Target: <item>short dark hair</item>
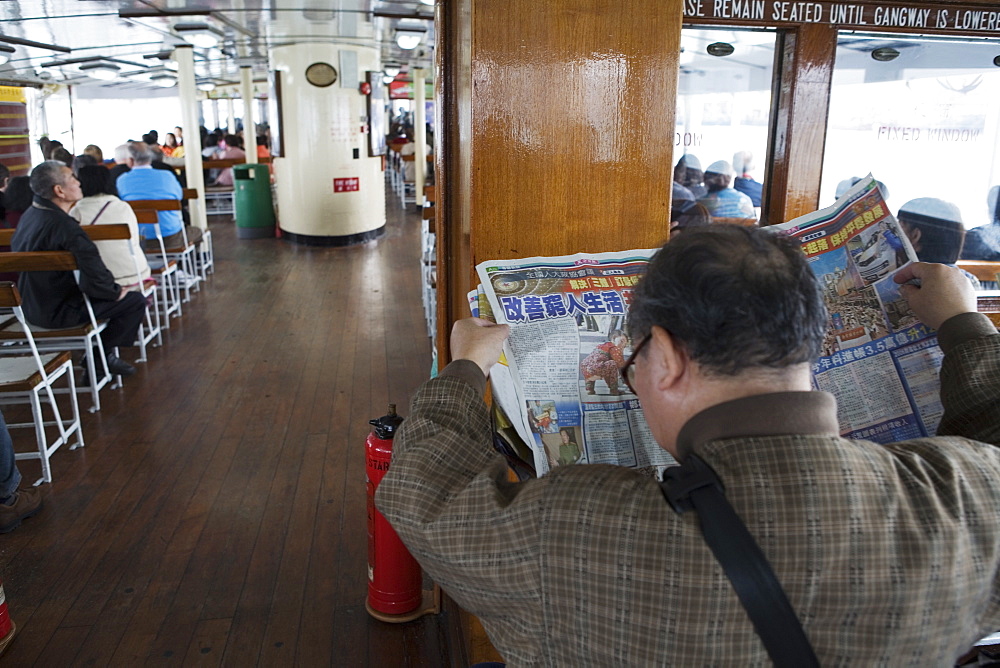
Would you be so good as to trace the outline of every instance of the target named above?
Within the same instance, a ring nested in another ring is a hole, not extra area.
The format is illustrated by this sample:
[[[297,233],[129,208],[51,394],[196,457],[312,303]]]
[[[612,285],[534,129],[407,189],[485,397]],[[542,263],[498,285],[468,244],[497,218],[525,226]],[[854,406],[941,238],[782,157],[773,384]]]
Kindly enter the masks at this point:
[[[11,179],[6,190],[3,194],[3,206],[8,211],[24,212],[31,206],[34,195],[30,186],[30,180],[28,176],[18,176]]]
[[[629,332],[634,342],[650,333],[653,326],[664,327],[686,350],[688,355],[709,374],[733,376],[747,370],[762,368],[779,369],[817,359],[826,330],[827,316],[820,285],[795,239],[760,228],[721,224],[690,229],[657,252],[635,290],[628,320]]]
[[[64,179],[62,168],[68,167],[65,163],[58,160],[47,160],[34,167],[30,174],[30,187],[34,194],[45,199],[51,200],[55,195],[54,188],[57,185],[63,185]]]
[[[0,184],[1,184],[10,177],[10,171],[8,167],[4,164],[0,163]]]
[[[94,165],[98,164],[97,159],[92,155],[84,153],[76,156],[74,158],[71,166],[75,174],[78,175],[81,168],[88,165]]]
[[[83,167],[79,170],[78,177],[84,197],[89,197],[100,194],[104,194],[117,195],[117,191],[113,180],[111,176],[111,171],[102,165],[89,165]]]

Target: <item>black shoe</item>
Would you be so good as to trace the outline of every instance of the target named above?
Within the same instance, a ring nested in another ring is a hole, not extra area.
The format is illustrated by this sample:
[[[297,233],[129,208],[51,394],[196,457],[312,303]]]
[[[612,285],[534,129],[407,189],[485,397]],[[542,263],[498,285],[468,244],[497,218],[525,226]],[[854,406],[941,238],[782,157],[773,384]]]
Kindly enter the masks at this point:
[[[38,513],[42,507],[42,498],[38,489],[33,487],[25,489],[17,489],[14,499],[9,505],[0,503],[0,534],[7,533],[18,527],[24,519],[31,517]]]
[[[122,360],[113,354],[109,354],[106,358],[109,371],[112,375],[131,376],[136,373],[136,368],[133,366]]]

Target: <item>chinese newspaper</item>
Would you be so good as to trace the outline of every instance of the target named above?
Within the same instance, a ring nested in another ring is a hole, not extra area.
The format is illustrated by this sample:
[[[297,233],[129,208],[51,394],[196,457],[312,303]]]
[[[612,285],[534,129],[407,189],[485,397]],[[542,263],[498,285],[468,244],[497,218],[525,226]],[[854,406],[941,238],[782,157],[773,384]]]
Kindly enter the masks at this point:
[[[888,209],[875,180],[869,174],[830,207],[774,227],[798,239],[822,285],[830,320],[821,356],[814,365],[814,386],[837,397],[841,435],[884,443],[934,434],[943,412],[939,397],[939,372],[943,356],[933,333],[916,319],[892,278],[896,270],[917,258],[905,234]]]
[[[497,323],[510,324],[511,332],[502,361],[491,374],[494,397],[522,439],[531,446],[537,475],[542,475],[554,467],[576,463],[605,463],[635,467],[653,467],[674,464],[673,458],[656,444],[647,426],[637,399],[622,381],[619,368],[630,353],[632,344],[623,330],[632,291],[654,250],[486,262],[476,268]]]

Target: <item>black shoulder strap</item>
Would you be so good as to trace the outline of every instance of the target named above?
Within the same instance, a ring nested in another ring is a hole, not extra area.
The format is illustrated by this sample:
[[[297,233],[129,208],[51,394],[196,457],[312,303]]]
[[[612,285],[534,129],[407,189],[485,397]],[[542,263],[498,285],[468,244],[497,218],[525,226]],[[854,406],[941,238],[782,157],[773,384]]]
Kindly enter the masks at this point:
[[[680,514],[692,509],[697,513],[704,538],[732,584],[775,666],[801,668],[818,667],[819,663],[804,631],[766,557],[724,495],[723,486],[713,470],[695,455],[688,455],[683,466],[668,468],[660,485],[669,504]]]

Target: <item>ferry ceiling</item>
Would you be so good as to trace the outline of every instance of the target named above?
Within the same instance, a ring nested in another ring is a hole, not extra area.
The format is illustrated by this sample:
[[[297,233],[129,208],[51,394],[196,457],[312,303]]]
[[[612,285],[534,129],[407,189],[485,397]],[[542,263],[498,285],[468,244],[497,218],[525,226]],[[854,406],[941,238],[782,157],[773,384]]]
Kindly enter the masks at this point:
[[[102,88],[125,97],[175,85],[176,66],[170,55],[179,46],[191,45],[194,49],[195,71],[199,87],[204,90],[238,84],[240,67],[252,66],[255,80],[267,79],[269,49],[283,45],[317,43],[379,47],[384,66],[430,67],[433,42],[433,8],[421,1],[389,2],[370,0],[149,0],[20,0],[0,2],[0,62],[0,85],[40,87],[55,84]],[[415,48],[401,49],[396,38],[401,33],[421,37]]]

